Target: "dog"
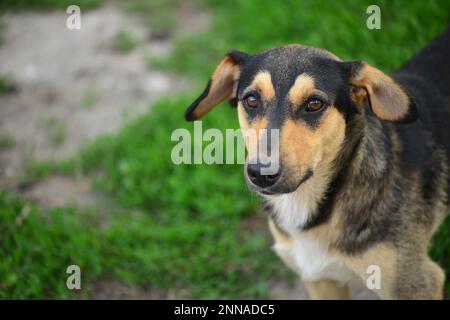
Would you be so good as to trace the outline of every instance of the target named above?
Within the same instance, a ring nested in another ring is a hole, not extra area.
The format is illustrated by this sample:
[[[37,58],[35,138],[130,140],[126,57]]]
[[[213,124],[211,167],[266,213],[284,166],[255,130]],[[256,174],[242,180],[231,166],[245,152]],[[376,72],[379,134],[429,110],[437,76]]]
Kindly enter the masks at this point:
[[[349,299],[348,283],[355,279],[366,284],[374,270],[379,270],[380,284],[371,288],[383,299],[442,299],[445,273],[428,255],[430,240],[449,212],[449,177],[450,141],[448,132],[450,116],[450,29],[449,27],[399,70],[389,75],[363,61],[344,61],[326,50],[300,45],[288,45],[253,54],[234,51],[228,53],[214,70],[205,90],[186,111],[184,119],[191,121],[199,119],[221,102],[228,100],[236,107],[241,130],[279,129],[279,170],[272,174],[263,174],[264,163],[247,157],[244,175],[250,190],[260,195],[268,211],[269,227],[274,239],[274,249],[287,266],[300,275],[312,299]]]

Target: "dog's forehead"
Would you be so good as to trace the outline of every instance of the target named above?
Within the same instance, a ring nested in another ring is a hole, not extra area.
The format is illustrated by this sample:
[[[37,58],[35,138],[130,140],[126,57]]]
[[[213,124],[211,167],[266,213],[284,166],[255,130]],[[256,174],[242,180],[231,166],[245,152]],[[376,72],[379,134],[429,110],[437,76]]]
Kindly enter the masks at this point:
[[[340,75],[338,65],[341,60],[339,58],[325,50],[299,45],[290,45],[271,49],[254,55],[241,71],[239,88],[244,88],[249,86],[256,76],[262,72],[270,74],[273,87],[277,91],[286,91],[293,85],[297,77],[302,74],[306,74],[314,80],[315,84],[325,90],[332,90],[333,85],[338,82]]]
[[[301,45],[289,45],[270,49],[257,54],[254,56],[260,58],[262,63],[266,62],[273,63],[281,65],[285,65],[287,63],[291,64],[306,65],[310,64],[315,60],[321,59],[326,60],[341,61],[338,57],[331,53],[323,49],[319,48],[310,47]]]

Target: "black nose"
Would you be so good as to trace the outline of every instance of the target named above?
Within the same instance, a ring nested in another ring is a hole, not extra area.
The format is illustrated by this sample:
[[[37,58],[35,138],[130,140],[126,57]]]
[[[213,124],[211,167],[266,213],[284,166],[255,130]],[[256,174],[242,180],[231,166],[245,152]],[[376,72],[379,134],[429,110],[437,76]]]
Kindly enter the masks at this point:
[[[262,188],[266,188],[274,185],[278,179],[279,177],[279,171],[275,174],[271,175],[263,174],[261,174],[261,169],[264,168],[269,168],[269,166],[263,165],[259,163],[255,163],[257,164],[248,164],[247,167],[247,172],[248,176],[252,183]]]

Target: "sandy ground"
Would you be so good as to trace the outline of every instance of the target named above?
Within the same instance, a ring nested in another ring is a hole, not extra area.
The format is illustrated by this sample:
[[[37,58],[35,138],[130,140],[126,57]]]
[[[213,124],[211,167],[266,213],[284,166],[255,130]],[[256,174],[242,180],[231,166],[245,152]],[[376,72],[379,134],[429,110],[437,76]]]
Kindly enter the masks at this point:
[[[51,207],[72,204],[82,207],[92,207],[109,205],[101,195],[92,190],[89,178],[77,178],[53,176],[41,181],[21,187],[18,179],[28,162],[64,158],[73,154],[82,146],[100,135],[117,131],[124,122],[146,111],[151,102],[165,95],[188,88],[187,81],[173,74],[150,69],[144,64],[148,55],[163,56],[170,50],[174,35],[198,32],[208,26],[209,18],[207,14],[183,8],[177,16],[177,27],[169,37],[151,37],[151,30],[143,26],[136,17],[125,13],[116,7],[106,6],[96,10],[82,13],[82,30],[68,30],[65,26],[66,12],[18,13],[2,17],[5,28],[0,47],[0,73],[12,79],[16,88],[13,92],[0,96],[0,141],[9,141],[0,145],[0,187],[21,192],[26,197],[43,207]],[[187,293],[182,290],[144,290],[109,280],[101,279],[91,285],[94,299],[149,299],[187,297]],[[300,282],[291,284],[273,279],[269,284],[271,299],[307,299],[306,290]],[[129,31],[138,41],[138,47],[126,54],[113,50],[113,40],[118,31]],[[354,287],[352,291],[357,299],[375,298],[373,294],[363,289]]]
[[[115,131],[128,119],[146,110],[151,102],[171,92],[176,92],[186,87],[184,82],[177,76],[147,68],[145,61],[148,55],[158,56],[166,54],[170,48],[171,38],[156,40],[150,38],[148,29],[141,25],[137,19],[125,14],[119,9],[112,7],[107,7],[82,14],[82,30],[68,30],[65,26],[65,12],[37,13],[23,13],[5,16],[3,20],[6,27],[0,52],[0,74],[9,76],[16,83],[18,92],[0,97],[0,137],[12,137],[14,145],[1,152],[0,157],[1,170],[0,175],[0,185],[14,186],[15,180],[27,161],[54,159],[68,156],[76,151],[81,146],[99,135]],[[113,50],[113,38],[120,30],[125,30],[134,36],[141,45],[130,53],[124,54]],[[202,28],[201,21],[205,21],[200,17],[195,27]]]

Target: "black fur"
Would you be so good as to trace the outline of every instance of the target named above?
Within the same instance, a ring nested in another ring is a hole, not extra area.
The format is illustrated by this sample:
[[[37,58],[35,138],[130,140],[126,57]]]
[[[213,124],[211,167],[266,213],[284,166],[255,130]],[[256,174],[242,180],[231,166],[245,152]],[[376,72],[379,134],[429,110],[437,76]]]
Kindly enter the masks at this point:
[[[186,121],[194,121],[195,119],[193,116],[193,112],[200,102],[205,98],[206,98],[209,93],[211,85],[211,80],[209,80],[206,87],[201,95],[189,106],[184,115]]]

